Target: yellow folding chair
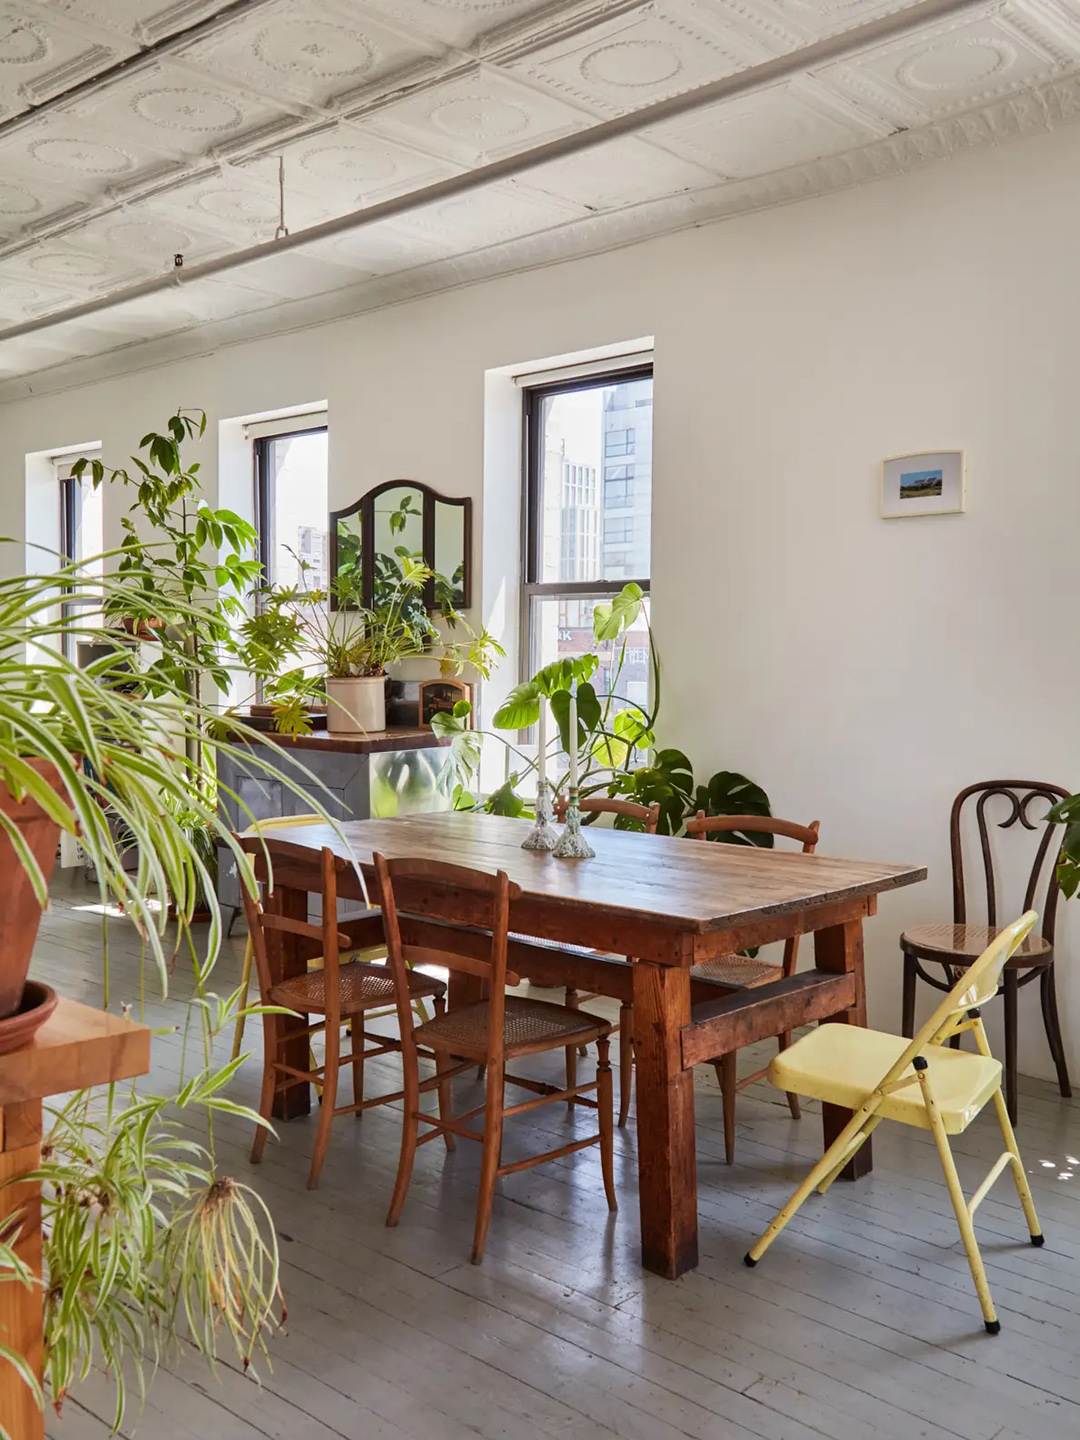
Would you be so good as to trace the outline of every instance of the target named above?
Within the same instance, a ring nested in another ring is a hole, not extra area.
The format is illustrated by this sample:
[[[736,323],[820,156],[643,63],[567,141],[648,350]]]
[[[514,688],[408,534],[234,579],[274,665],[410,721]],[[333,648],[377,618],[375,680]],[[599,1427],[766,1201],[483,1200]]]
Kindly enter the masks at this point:
[[[988,1332],[995,1335],[1000,1329],[973,1225],[974,1213],[1004,1169],[1011,1167],[1033,1246],[1043,1246],[1043,1237],[1002,1091],[1002,1064],[992,1056],[978,1008],[996,995],[1002,970],[1037,922],[1037,913],[1029,911],[1002,931],[962,976],[913,1040],[845,1024],[822,1024],[774,1059],[768,1068],[769,1079],[777,1088],[853,1110],[852,1118],[745,1257],[747,1266],[754,1266],[815,1188],[823,1195],[880,1122],[887,1119],[932,1131]],[[1006,1147],[968,1202],[965,1198],[947,1137],[964,1131],[992,1099]],[[948,1047],[949,1038],[971,1030],[978,1053]]]

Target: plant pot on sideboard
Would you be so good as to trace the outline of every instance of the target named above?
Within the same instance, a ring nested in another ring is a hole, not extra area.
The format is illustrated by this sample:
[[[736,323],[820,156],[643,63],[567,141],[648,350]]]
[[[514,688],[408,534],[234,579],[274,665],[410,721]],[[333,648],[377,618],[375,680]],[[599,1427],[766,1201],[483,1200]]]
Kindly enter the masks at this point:
[[[328,710],[328,730],[331,734],[356,735],[384,731],[386,727],[385,700],[386,676],[378,675],[326,679]]]
[[[12,1015],[19,1009],[41,918],[41,908],[21,857],[6,829],[0,829],[0,988],[0,1020]],[[54,868],[60,828],[28,794],[18,801],[6,787],[0,782],[0,808],[8,819],[14,823],[47,883]],[[63,793],[60,775],[47,760],[27,758],[27,762],[57,793]]]

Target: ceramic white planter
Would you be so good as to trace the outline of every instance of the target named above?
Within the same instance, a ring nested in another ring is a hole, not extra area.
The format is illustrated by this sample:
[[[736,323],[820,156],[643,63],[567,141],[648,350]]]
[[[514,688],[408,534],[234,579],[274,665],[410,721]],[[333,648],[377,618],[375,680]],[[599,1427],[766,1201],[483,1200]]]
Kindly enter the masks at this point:
[[[333,734],[356,735],[382,731],[386,729],[385,704],[385,676],[365,677],[327,678],[326,684],[328,705],[328,731]]]

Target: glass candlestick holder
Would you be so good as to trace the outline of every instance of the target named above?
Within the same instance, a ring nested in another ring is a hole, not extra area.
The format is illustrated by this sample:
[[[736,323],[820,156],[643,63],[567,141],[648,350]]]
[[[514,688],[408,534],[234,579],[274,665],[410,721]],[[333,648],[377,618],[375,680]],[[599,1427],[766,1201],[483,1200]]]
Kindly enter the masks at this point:
[[[524,850],[535,852],[553,852],[559,841],[559,836],[551,824],[552,812],[549,782],[544,778],[538,782],[534,824],[521,846]]]
[[[580,810],[578,800],[578,787],[573,786],[569,788],[564,828],[552,853],[554,858],[567,859],[586,859],[595,857],[595,852],[588,842],[581,828]]]

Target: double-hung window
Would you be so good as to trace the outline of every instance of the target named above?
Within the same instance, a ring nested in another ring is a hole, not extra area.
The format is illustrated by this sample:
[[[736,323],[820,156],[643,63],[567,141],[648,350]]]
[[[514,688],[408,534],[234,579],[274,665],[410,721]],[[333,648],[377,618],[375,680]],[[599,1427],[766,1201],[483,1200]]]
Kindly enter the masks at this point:
[[[522,657],[526,677],[548,663],[594,650],[592,616],[595,601],[616,595],[629,580],[648,592],[650,576],[652,446],[652,366],[637,366],[525,388],[526,462]],[[620,689],[628,703],[647,704],[649,680],[647,638],[644,627],[630,636]],[[603,671],[597,678],[599,688],[606,684],[614,654],[602,654]]]
[[[103,525],[103,486],[93,489],[89,467],[78,477],[74,471],[77,460],[98,458],[98,451],[60,456],[55,461],[58,497],[58,562],[61,567],[93,560],[98,574],[102,568],[101,556],[104,548]],[[78,599],[62,597],[73,597],[72,587],[63,587],[61,602],[62,619],[67,622],[80,615],[88,626],[97,623],[100,617],[89,613],[95,606],[94,598],[81,586]],[[65,629],[61,636],[64,655],[72,661],[76,660],[76,636]]]

